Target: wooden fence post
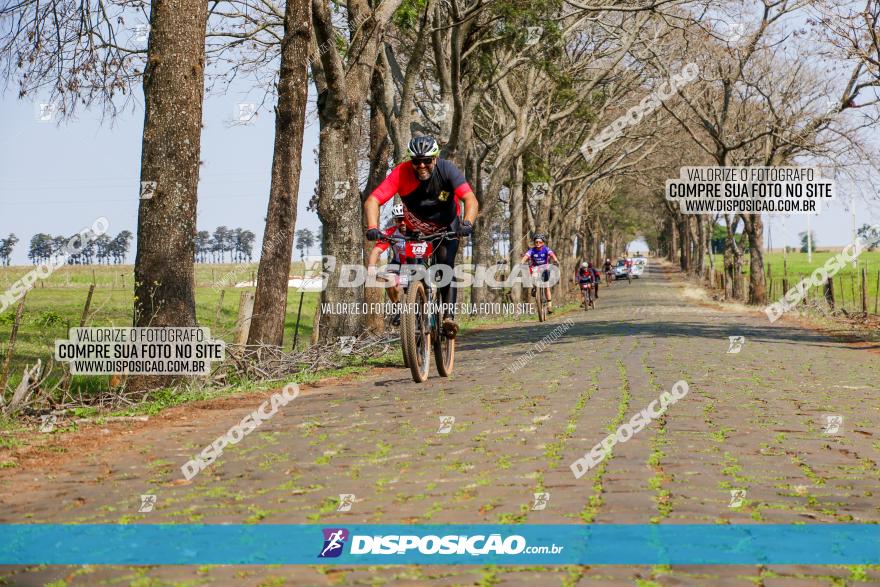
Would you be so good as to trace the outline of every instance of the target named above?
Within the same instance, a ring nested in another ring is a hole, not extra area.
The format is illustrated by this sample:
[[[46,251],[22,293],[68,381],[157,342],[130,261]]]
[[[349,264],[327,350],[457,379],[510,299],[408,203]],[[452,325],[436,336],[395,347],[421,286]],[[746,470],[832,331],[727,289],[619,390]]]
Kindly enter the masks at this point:
[[[219,323],[220,317],[222,310],[225,293],[225,289],[221,289],[218,303],[217,308],[215,312],[214,327],[217,330],[219,330]]]
[[[868,309],[867,300],[867,272],[865,267],[861,267],[861,308],[863,313],[867,314]]]
[[[856,304],[855,277],[852,273],[851,273],[850,273],[851,295],[853,302],[854,307]]]
[[[789,290],[789,284],[787,270],[787,260],[783,258],[783,268],[782,289],[783,287],[782,295],[785,295]]]
[[[875,299],[874,314],[878,314],[878,302],[880,302],[880,270],[878,270],[877,281],[877,285],[875,293]]]
[[[832,312],[835,310],[835,302],[833,286],[833,278],[829,275],[825,283],[824,293],[826,301],[828,304]]]
[[[0,372],[0,404],[2,401],[8,379],[9,372],[18,330],[23,312],[27,291],[19,301],[10,337],[7,346],[7,351],[3,366],[2,372]]]
[[[250,324],[252,318],[254,302],[255,297],[254,292],[244,291],[241,293],[236,326],[236,331],[234,339],[235,344],[246,344],[248,336]]]
[[[310,344],[313,345],[317,344],[319,339],[319,334],[320,320],[322,315],[320,297],[316,305],[316,309],[314,318],[312,334],[311,335]]]
[[[79,325],[80,327],[84,327],[86,323],[90,306],[92,300],[93,294],[95,288],[95,284],[93,283],[89,285],[89,289]]]

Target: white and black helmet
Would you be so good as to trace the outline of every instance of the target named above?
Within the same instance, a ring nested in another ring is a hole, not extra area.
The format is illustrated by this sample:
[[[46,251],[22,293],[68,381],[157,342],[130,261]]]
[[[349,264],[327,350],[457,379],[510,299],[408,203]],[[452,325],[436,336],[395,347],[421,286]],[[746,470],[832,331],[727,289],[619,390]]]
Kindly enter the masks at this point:
[[[399,203],[392,206],[392,217],[396,219],[404,217],[404,209],[403,204]]]
[[[430,136],[418,136],[412,138],[408,146],[407,153],[410,158],[418,157],[420,158],[435,157],[440,154],[440,148],[436,140]]]

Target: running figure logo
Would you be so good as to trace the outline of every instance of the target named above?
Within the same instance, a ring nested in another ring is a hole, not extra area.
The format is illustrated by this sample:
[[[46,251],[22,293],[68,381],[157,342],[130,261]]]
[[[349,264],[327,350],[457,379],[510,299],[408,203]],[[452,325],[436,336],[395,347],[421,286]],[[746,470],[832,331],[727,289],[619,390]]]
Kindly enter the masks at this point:
[[[342,512],[346,512],[351,510],[356,497],[354,494],[339,494],[339,503],[337,511]]]
[[[455,420],[455,416],[440,416],[440,426],[438,430],[438,434],[449,434],[452,430]]]
[[[55,427],[57,420],[57,416],[53,414],[48,415],[41,415],[41,424],[39,429],[41,433],[49,433],[53,431]]]
[[[736,354],[740,352],[744,344],[745,340],[745,336],[729,336],[729,347],[727,353],[730,354]]]
[[[730,508],[738,508],[743,505],[743,501],[747,493],[745,489],[734,489],[729,491],[731,497],[729,505]]]
[[[324,546],[318,558],[335,558],[340,556],[343,550],[344,544],[349,536],[349,530],[342,528],[324,528],[322,531],[324,535]]]
[[[835,435],[840,433],[844,420],[843,416],[834,414],[828,414],[824,416],[825,424],[824,434],[829,435]]]
[[[156,504],[156,495],[151,494],[147,495],[141,495],[141,504],[137,512],[143,513],[148,512],[152,512]]]
[[[534,511],[539,511],[545,509],[548,503],[551,494],[544,492],[540,493],[534,493],[534,501],[533,505],[531,509]]]

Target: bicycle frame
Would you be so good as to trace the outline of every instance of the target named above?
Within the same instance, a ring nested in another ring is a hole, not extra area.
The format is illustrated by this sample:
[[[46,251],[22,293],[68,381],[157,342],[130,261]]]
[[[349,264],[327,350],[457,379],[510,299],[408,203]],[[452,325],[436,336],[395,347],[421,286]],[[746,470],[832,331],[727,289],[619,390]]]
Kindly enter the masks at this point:
[[[451,375],[454,363],[454,338],[450,338],[441,331],[439,316],[439,289],[428,276],[428,270],[434,263],[436,246],[442,244],[446,238],[456,235],[453,230],[424,236],[418,233],[396,237],[382,237],[387,242],[407,242],[405,254],[407,262],[401,265],[401,286],[406,304],[401,322],[401,342],[405,365],[410,368],[414,381],[423,383],[427,378],[430,364],[429,353],[432,346],[438,371],[441,376]],[[403,269],[407,266],[424,266],[424,270],[414,272]]]

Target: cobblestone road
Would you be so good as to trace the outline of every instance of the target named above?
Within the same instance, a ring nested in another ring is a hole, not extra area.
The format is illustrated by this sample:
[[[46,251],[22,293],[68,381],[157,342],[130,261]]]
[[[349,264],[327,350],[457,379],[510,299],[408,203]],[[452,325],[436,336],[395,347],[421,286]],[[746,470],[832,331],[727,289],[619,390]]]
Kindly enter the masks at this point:
[[[668,268],[655,263],[643,279],[602,288],[597,310],[556,316],[543,325],[534,322],[467,332],[459,342],[455,377],[414,384],[404,369],[383,369],[349,382],[304,389],[301,395],[187,484],[181,484],[180,466],[263,401],[254,394],[239,402],[216,402],[188,410],[160,425],[135,429],[79,454],[69,454],[50,469],[7,470],[0,482],[0,522],[294,523],[348,524],[357,523],[793,523],[880,523],[880,403],[878,397],[878,355],[781,321],[771,325],[761,313],[722,310],[684,294],[686,287]],[[880,582],[880,569],[818,566],[642,567],[289,567],[170,567],[0,568],[0,577],[12,585],[39,585],[63,579],[67,585],[327,585],[331,584],[460,585],[837,585]],[[689,394],[581,479],[575,479],[568,465],[682,378],[689,383]],[[509,367],[557,327],[565,333],[514,374]],[[138,513],[142,493],[158,496],[154,512]],[[339,493],[356,495],[350,511],[338,512]],[[535,492],[551,494],[546,509],[531,509]],[[729,353],[729,335],[746,337],[738,353]],[[456,418],[448,433],[438,433],[442,416]],[[732,507],[731,490],[744,490],[739,507]]]

